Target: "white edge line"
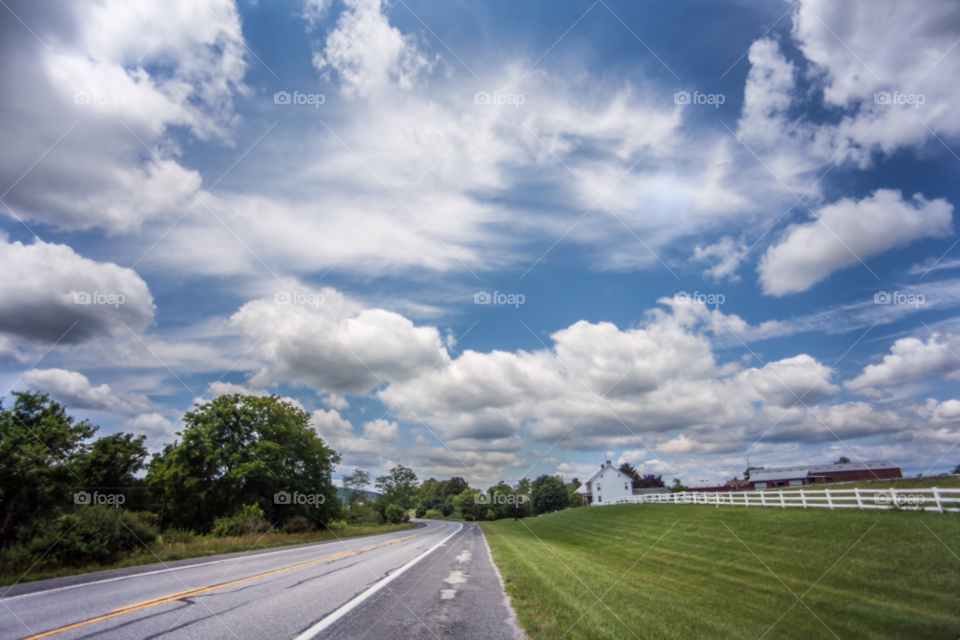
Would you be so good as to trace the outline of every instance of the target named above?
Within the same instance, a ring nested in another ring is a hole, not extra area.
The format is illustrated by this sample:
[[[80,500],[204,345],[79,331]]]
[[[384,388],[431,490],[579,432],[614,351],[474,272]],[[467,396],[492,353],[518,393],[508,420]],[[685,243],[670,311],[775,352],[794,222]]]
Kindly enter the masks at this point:
[[[458,522],[459,528],[441,541],[388,576],[382,579],[326,617],[321,620],[295,638],[295,640],[310,640],[330,627],[375,594],[415,565],[462,530],[463,524]]]
[[[17,599],[48,594],[90,586],[154,575],[207,567],[228,562],[238,562],[242,560],[261,559],[267,556],[298,552],[309,553],[317,547],[340,544],[348,540],[369,540],[375,537],[390,536],[390,532],[385,533],[342,539],[340,543],[336,540],[321,541],[314,543],[304,543],[310,546],[304,547],[297,545],[292,548],[274,550],[263,553],[233,552],[234,553],[245,553],[240,557],[232,557],[168,568],[87,582],[11,596],[3,597],[2,601],[11,601]]]

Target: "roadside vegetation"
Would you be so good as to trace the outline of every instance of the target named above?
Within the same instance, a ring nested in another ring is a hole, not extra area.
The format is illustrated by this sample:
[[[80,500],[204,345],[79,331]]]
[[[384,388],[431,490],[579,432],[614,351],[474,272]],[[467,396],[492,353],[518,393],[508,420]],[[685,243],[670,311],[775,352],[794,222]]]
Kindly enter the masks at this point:
[[[341,457],[326,445],[310,425],[310,415],[277,397],[223,395],[186,413],[176,441],[149,457],[144,437],[121,433],[95,438],[99,427],[72,418],[65,407],[41,393],[14,393],[13,404],[0,410],[0,580],[7,583],[116,567],[396,530],[408,526],[406,510],[386,504],[363,517],[341,502],[330,475]]]
[[[960,519],[957,515],[891,511],[751,509],[694,505],[618,505],[562,511],[536,518],[481,523],[520,622],[532,639],[715,638],[960,638]]]

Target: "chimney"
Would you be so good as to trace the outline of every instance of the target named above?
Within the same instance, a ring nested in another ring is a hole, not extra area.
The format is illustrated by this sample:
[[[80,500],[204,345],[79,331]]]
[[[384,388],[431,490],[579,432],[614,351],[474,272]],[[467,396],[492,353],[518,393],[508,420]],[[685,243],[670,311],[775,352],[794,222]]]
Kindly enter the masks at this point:
[[[606,466],[610,466],[612,465],[612,461],[611,460],[607,460],[606,462]]]

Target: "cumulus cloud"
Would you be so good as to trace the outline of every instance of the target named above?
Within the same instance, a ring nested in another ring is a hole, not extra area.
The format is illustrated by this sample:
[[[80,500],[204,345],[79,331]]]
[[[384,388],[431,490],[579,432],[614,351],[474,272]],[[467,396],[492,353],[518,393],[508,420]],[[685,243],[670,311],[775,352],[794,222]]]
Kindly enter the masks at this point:
[[[277,304],[272,300],[257,300],[246,304],[232,316],[231,322],[247,334],[262,338],[256,348],[272,362],[272,367],[257,374],[250,382],[255,385],[271,384],[283,381],[310,386],[314,389],[339,393],[365,393],[385,381],[402,381],[415,378],[436,364],[450,359],[439,332],[435,327],[418,327],[401,315],[381,309],[363,309],[333,289],[322,289],[326,301],[316,309],[306,306]]]
[[[94,387],[82,373],[57,368],[51,369],[32,369],[23,376],[23,383],[29,388],[50,394],[53,398],[71,408],[125,412],[142,412],[150,408],[151,404],[148,398],[141,394],[114,391],[109,385],[104,384]]]
[[[61,344],[76,344],[97,336],[126,332],[142,330],[153,322],[154,307],[152,296],[146,284],[135,271],[110,263],[97,262],[83,257],[66,245],[47,243],[37,240],[32,245],[9,241],[0,235],[0,267],[6,276],[0,282],[0,334],[22,346],[51,345],[59,340]],[[113,297],[94,298],[94,294]]]
[[[14,2],[14,11],[37,29],[39,39],[54,44],[46,47],[16,21],[5,21],[0,39],[4,71],[0,76],[0,136],[6,142],[0,164],[0,181],[13,187],[5,197],[15,215],[70,228],[103,227],[114,232],[135,231],[145,220],[183,211],[201,182],[199,174],[177,164],[178,144],[169,130],[180,127],[202,140],[216,139],[230,144],[230,130],[237,120],[232,108],[234,91],[247,91],[241,81],[246,68],[239,19],[232,0],[176,1],[164,3],[141,3],[132,8],[120,0],[84,1],[65,7],[55,2]]]
[[[420,71],[429,71],[436,62],[437,58],[432,58],[420,49],[414,36],[402,34],[399,29],[390,25],[382,10],[383,0],[345,0],[346,10],[341,13],[336,27],[327,37],[323,50],[315,53],[313,63],[319,71],[334,70],[340,79],[343,93],[348,96],[368,96],[391,84],[403,88],[411,87]],[[312,1],[308,6],[311,17],[325,6]]]
[[[814,221],[790,226],[778,243],[768,248],[758,266],[762,286],[765,293],[779,296],[808,289],[837,270],[921,238],[950,235],[953,206],[942,199],[928,200],[918,193],[909,201],[903,199],[899,191],[880,189],[870,196],[858,201],[845,198],[814,211]]]
[[[877,388],[895,386],[930,376],[950,374],[960,369],[960,340],[954,335],[931,335],[926,341],[913,337],[899,339],[891,346],[889,354],[884,356],[881,363],[866,365],[860,375],[844,383],[845,388],[855,392],[875,395]]]

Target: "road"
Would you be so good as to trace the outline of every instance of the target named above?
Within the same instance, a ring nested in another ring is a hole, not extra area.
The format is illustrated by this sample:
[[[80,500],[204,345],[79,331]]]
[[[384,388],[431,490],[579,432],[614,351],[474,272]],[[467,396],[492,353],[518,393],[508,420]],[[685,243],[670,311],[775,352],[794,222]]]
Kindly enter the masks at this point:
[[[43,637],[61,639],[89,638],[132,639],[168,638],[183,639],[341,638],[385,640],[415,638],[513,640],[524,637],[516,625],[483,535],[475,524],[417,520],[418,528],[403,532],[154,565],[17,585],[0,598],[0,639]]]

